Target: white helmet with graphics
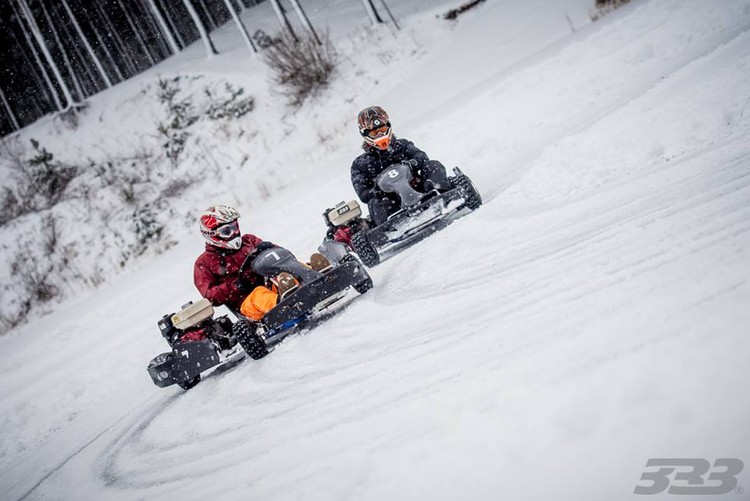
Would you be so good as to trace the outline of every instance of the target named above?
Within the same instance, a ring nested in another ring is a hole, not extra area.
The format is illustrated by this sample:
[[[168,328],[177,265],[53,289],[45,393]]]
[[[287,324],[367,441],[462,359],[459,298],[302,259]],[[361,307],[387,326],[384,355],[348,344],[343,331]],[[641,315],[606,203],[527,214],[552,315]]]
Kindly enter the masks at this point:
[[[218,247],[235,250],[240,248],[242,243],[242,239],[237,220],[241,214],[233,207],[222,205],[216,205],[204,210],[200,217],[200,226],[201,232],[205,240],[210,244]]]

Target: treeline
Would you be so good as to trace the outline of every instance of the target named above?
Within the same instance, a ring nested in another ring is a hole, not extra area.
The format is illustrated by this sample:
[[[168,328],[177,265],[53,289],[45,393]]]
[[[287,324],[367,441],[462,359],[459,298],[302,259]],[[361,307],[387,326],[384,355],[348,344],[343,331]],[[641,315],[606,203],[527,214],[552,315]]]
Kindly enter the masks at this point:
[[[0,3],[0,60],[2,64],[0,75],[0,134],[4,135],[28,124],[48,113],[67,110],[80,105],[87,97],[135,75],[184,48],[201,36],[201,29],[211,31],[232,18],[231,8],[238,12],[264,0],[11,0]]]
[[[236,24],[249,49],[255,51],[269,38],[263,32],[250,35],[240,16],[242,11],[266,0],[8,0],[0,3],[0,59],[0,137],[21,128],[50,113],[75,114],[87,97],[138,74],[201,38],[209,56],[216,53],[210,34],[214,29],[231,20]],[[320,40],[305,13],[299,0],[269,0],[283,31],[296,40],[297,36],[289,19],[289,15],[296,15],[304,28],[320,44]],[[384,0],[378,0],[379,8],[370,0],[351,0],[361,2],[372,23],[388,23],[398,27]]]

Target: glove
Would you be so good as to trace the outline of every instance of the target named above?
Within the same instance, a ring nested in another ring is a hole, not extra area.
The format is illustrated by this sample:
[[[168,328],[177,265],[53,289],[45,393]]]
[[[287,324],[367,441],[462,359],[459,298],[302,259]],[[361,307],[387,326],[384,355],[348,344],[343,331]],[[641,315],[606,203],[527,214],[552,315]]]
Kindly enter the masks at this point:
[[[252,263],[259,253],[265,250],[278,247],[278,246],[270,242],[266,241],[261,241],[247,256],[244,261],[240,268],[239,273],[240,278],[239,279],[240,283],[244,282],[241,277],[242,277],[243,273],[247,273],[251,271],[251,267]]]
[[[404,160],[403,163],[409,164],[411,168],[416,169],[418,166],[419,168],[419,162],[415,159],[407,159],[409,160]]]
[[[262,241],[261,243],[256,246],[255,253],[260,252],[274,247],[278,247],[276,245],[270,242],[266,241]]]
[[[236,289],[240,292],[244,294],[249,294],[252,290],[254,287],[250,284],[242,279],[241,277],[237,277],[237,278],[234,283]]]
[[[371,189],[366,189],[362,194],[361,198],[363,202],[368,203],[369,201],[377,196],[379,192],[374,188],[369,188]]]

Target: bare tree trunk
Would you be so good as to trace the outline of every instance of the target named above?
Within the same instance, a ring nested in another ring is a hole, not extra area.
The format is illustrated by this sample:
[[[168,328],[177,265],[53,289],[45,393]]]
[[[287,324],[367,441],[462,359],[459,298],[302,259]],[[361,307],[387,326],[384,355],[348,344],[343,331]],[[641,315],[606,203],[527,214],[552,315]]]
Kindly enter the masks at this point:
[[[126,20],[129,26],[135,35],[139,45],[149,61],[151,66],[155,65],[155,60],[149,50],[149,48],[144,39],[140,31],[136,25],[133,21],[132,17],[128,9],[123,5],[121,0],[117,0],[117,3],[122,11],[124,12]]]
[[[371,0],[362,0],[365,9],[373,25],[376,25],[384,22],[377,11]]]
[[[313,36],[316,41],[318,45],[322,45],[322,43],[299,2],[299,0],[290,0],[300,21]]]
[[[87,19],[91,27],[97,41],[98,46],[103,50],[106,57],[113,70],[116,74],[119,82],[125,79],[117,63],[113,57],[108,47],[103,39],[102,39],[96,24],[92,20],[91,16],[87,15]],[[88,10],[85,10],[85,14],[90,14]]]
[[[182,0],[182,1],[189,13],[195,25],[199,32],[205,46],[207,52],[207,56],[210,58],[214,55],[218,54],[214,46],[209,34],[190,0]]]
[[[279,3],[279,0],[270,0],[278,20],[283,30],[285,29],[295,41],[299,40],[290,23],[284,11]]]
[[[205,0],[199,0],[202,8],[206,14],[208,20],[209,26],[209,31],[212,31],[216,29],[218,25],[209,8],[205,2]]]
[[[64,7],[79,36],[83,42],[91,59],[92,59],[107,87],[112,87],[112,82],[103,67],[100,60],[99,60],[77,21],[66,0],[61,0],[62,4]]]
[[[165,6],[163,0],[150,0],[148,1],[160,2],[163,11],[167,14],[172,13],[172,15],[167,15],[166,19],[171,28],[171,33],[173,33],[178,43],[181,48],[185,48],[187,44],[184,38],[181,34],[179,29],[179,25],[178,21],[174,19],[174,11],[170,11],[169,6]]]
[[[101,85],[100,81],[97,77],[98,73],[95,68],[92,71],[92,65],[82,49],[80,44],[75,42],[76,38],[76,34],[70,26],[71,23],[62,22],[58,25],[62,27],[64,36],[69,40],[74,41],[72,44],[74,50],[71,56],[71,64],[78,69],[82,74],[80,79],[82,87],[84,88],[84,95],[87,96],[94,94],[106,87],[106,81],[104,86]]]
[[[10,2],[27,43],[31,50],[35,60],[41,72],[47,86],[48,91],[51,96],[58,111],[62,111],[63,107],[56,90],[54,87],[46,69],[30,36],[26,27],[23,22],[14,2]]]
[[[21,10],[29,25],[30,29],[51,69],[62,91],[66,101],[66,109],[76,104],[73,98],[69,88],[62,75],[47,46],[40,29],[26,0],[18,0]]]
[[[128,48],[119,35],[119,31],[114,25],[100,2],[93,2],[97,9],[100,17],[108,27],[106,31],[107,38],[111,39],[114,50],[116,51],[115,56],[120,55],[119,61],[108,50],[109,58],[118,69],[121,61],[124,65],[125,73],[120,73],[122,81],[138,73],[137,66]]]
[[[69,74],[75,88],[75,90],[79,100],[85,99],[85,95],[78,77],[74,70],[60,37],[43,0],[40,1],[43,13],[55,40],[60,49],[66,69]]]
[[[244,24],[240,18],[235,10],[234,6],[230,0],[223,0],[232,17],[246,44],[253,52],[257,53],[258,51],[255,45],[250,37]]]
[[[47,87],[42,77],[40,75],[41,69],[37,64],[36,67],[37,71],[33,71],[35,66],[28,55],[28,51],[23,49],[24,46],[17,36],[12,28],[8,25],[7,32],[12,38],[15,45],[19,47],[26,68],[28,68],[34,80],[34,88],[39,89],[40,92],[35,93],[36,104],[37,111],[42,111],[39,115],[43,115],[48,112],[38,106],[39,99],[36,95],[42,93],[47,94]]]
[[[154,64],[169,56],[171,52],[153,15],[144,0],[135,0],[132,5],[131,16],[139,26],[143,26],[142,36],[150,51],[155,61]],[[156,38],[152,43],[151,38]],[[142,25],[145,23],[147,26]]]
[[[158,8],[154,0],[146,0],[149,8],[156,19],[158,23],[162,33],[166,39],[173,54],[177,54],[180,50],[172,32]]]
[[[388,16],[396,30],[400,30],[400,27],[397,22],[386,2],[385,0],[380,0]]]
[[[7,114],[8,115],[15,130],[18,130],[22,127],[20,127],[16,117],[5,96],[4,92],[0,87],[0,99],[2,102]]]

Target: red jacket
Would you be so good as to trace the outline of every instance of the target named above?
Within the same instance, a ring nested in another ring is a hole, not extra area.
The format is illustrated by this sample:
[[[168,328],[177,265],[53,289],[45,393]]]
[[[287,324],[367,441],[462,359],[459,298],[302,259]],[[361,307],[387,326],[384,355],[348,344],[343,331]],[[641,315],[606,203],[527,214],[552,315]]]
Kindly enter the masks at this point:
[[[225,305],[238,311],[243,300],[249,293],[253,287],[264,283],[264,278],[250,271],[244,277],[244,281],[250,286],[245,293],[238,289],[238,271],[248,254],[254,251],[263,240],[252,234],[244,234],[242,238],[242,246],[236,250],[220,248],[207,243],[205,251],[197,258],[194,268],[194,282],[200,294],[216,306]]]

